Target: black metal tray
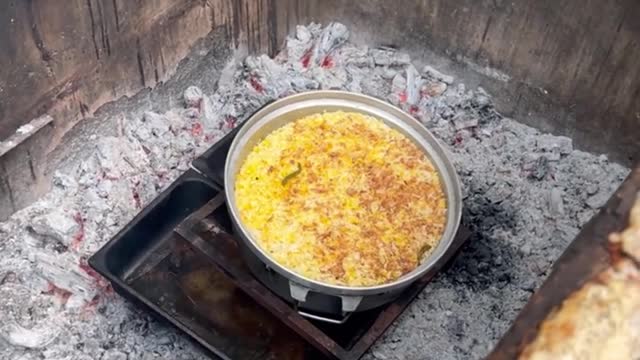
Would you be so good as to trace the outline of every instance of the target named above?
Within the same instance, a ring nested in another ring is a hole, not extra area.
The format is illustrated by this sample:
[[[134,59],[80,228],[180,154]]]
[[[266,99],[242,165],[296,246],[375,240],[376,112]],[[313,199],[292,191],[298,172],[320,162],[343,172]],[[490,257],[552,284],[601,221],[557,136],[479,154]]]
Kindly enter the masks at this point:
[[[173,230],[192,213],[220,194],[219,188],[194,170],[189,170],[162,193],[101,249],[89,259],[89,265],[110,282],[117,293],[147,310],[152,314],[182,330],[207,349],[212,357],[226,359],[276,359],[321,358],[314,350],[277,318],[260,306],[242,291],[205,256]]]

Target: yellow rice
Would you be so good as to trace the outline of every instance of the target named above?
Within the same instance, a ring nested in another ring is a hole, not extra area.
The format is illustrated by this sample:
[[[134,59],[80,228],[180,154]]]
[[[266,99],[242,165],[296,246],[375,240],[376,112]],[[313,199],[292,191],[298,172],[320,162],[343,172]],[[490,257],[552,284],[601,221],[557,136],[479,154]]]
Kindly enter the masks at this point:
[[[242,222],[249,228],[259,245],[279,264],[305,277],[326,283],[353,286],[372,286],[392,281],[417,267],[422,257],[430,254],[439,242],[446,220],[446,200],[437,172],[427,157],[411,140],[378,119],[357,113],[330,112],[311,115],[292,122],[266,136],[248,155],[237,174],[235,186],[236,201]]]

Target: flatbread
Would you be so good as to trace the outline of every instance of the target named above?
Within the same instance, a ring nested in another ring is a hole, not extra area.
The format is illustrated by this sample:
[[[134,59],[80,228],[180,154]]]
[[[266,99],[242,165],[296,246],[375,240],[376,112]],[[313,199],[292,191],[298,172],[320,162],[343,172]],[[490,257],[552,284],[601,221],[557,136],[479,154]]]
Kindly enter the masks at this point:
[[[638,267],[640,256],[640,198],[635,204],[630,215],[630,224],[624,231],[610,235],[610,241],[618,254],[614,254],[615,263],[566,299],[559,308],[548,316],[542,324],[535,340],[527,346],[519,358],[525,360],[629,360],[640,359],[640,271]]]

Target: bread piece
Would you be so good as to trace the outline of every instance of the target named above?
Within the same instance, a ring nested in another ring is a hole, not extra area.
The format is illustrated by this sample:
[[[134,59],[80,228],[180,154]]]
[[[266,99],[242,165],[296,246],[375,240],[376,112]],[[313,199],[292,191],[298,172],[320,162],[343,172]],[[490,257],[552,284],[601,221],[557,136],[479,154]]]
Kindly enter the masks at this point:
[[[630,214],[629,225],[623,232],[611,234],[610,239],[612,243],[622,243],[622,251],[628,256],[632,258],[637,262],[640,262],[640,197],[636,202],[635,206],[632,209]]]
[[[625,360],[640,359],[640,271],[637,266],[637,261],[640,257],[640,199],[632,209],[629,227],[621,233],[611,235],[610,239],[613,243],[622,244],[621,249],[628,257],[620,254],[620,260],[567,298],[558,309],[549,315],[542,324],[536,339],[526,347],[519,359],[525,360]]]

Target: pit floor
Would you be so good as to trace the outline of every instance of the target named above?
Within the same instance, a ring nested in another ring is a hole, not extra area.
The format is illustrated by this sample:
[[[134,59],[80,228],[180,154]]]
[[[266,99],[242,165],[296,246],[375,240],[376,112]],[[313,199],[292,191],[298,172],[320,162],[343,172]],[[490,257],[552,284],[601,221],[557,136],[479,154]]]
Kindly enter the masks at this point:
[[[299,28],[275,62],[259,56],[244,61],[225,47],[223,39],[213,36],[202,41],[169,81],[155,89],[108,105],[69,133],[63,146],[53,156],[57,173],[51,193],[1,224],[0,295],[0,337],[0,359],[205,359],[206,355],[179,333],[155,321],[116,295],[86,265],[86,260],[188,166],[190,161],[268,100],[315,88],[336,88],[366,93],[389,101],[415,115],[446,146],[460,176],[464,193],[464,218],[473,235],[451,267],[436,278],[364,358],[369,359],[477,359],[488,353],[550,270],[550,266],[630,171],[603,156],[575,150],[569,139],[544,133],[502,116],[493,108],[491,96],[480,89],[465,88],[465,79],[451,78],[429,68],[415,69],[409,56],[390,49],[370,49],[348,43],[346,29],[335,24],[325,28],[313,25]]]

